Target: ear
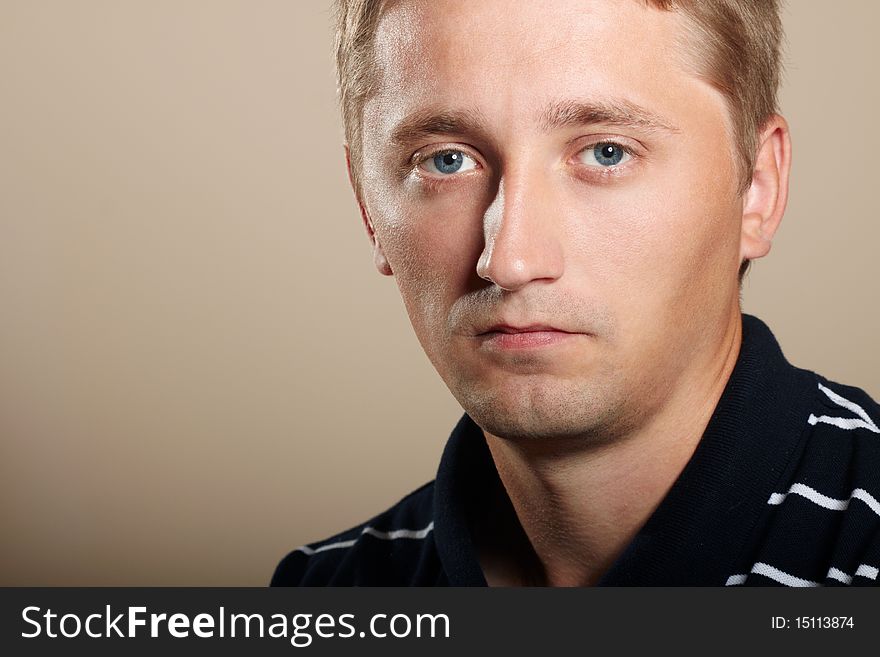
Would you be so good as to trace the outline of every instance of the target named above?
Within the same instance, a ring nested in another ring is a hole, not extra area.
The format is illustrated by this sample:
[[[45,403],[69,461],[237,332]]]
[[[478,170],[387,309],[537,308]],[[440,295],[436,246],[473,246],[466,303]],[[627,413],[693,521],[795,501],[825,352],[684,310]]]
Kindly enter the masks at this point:
[[[765,256],[770,250],[772,240],[781,222],[787,202],[791,161],[791,142],[788,124],[782,116],[775,114],[769,118],[760,131],[754,169],[750,186],[743,197],[743,209],[741,229],[741,241],[740,260],[751,260]]]
[[[377,237],[367,210],[358,188],[355,184],[352,169],[349,145],[345,143],[344,148],[348,178],[356,199],[365,229],[373,247],[373,255],[374,263],[379,273],[388,276],[392,276],[393,272]]]

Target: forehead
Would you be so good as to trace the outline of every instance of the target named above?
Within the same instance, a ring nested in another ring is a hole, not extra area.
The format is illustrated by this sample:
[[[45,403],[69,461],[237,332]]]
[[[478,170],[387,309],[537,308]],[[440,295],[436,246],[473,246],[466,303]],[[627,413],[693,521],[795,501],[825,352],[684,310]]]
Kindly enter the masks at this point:
[[[377,91],[365,111],[383,124],[391,124],[404,115],[422,107],[435,105],[476,107],[488,115],[535,116],[536,109],[563,98],[597,99],[619,98],[663,113],[664,108],[673,112],[699,80],[686,69],[679,44],[684,35],[683,19],[679,13],[659,10],[640,0],[555,0],[551,3],[498,0],[459,2],[448,0],[399,0],[387,6],[376,33]]]

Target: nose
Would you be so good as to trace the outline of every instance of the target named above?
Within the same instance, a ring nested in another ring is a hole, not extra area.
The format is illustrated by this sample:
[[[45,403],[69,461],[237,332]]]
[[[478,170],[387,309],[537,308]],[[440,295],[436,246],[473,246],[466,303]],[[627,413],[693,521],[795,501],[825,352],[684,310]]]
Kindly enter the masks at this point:
[[[555,280],[562,276],[564,264],[560,218],[564,213],[558,211],[551,187],[540,175],[523,171],[518,174],[508,174],[499,181],[497,193],[484,215],[484,247],[477,264],[477,275],[508,291],[515,291],[536,280]]]

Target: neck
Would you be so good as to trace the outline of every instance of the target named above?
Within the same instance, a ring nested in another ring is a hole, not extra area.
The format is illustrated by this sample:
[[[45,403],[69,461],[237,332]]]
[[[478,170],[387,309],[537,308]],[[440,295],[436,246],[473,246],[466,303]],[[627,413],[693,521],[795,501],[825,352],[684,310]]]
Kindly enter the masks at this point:
[[[489,585],[585,586],[597,583],[659,505],[692,456],[715,409],[736,362],[741,341],[741,322],[738,310],[714,351],[681,376],[662,408],[643,425],[623,436],[602,444],[586,443],[582,449],[557,449],[543,441],[510,441],[483,431],[504,489],[496,492],[492,511],[478,525],[476,539],[483,568]]]

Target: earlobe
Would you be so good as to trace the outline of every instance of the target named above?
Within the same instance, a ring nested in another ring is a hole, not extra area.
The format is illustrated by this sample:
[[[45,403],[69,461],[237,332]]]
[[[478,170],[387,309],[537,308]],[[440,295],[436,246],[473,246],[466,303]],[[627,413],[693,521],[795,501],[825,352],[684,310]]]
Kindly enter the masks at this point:
[[[375,266],[380,273],[387,276],[392,276],[393,272],[388,262],[374,229],[366,207],[363,202],[353,176],[349,147],[346,143],[344,146],[346,163],[349,181],[355,196],[365,229],[373,247],[373,257]]]
[[[361,214],[362,220],[373,248],[373,257],[375,265],[379,273],[388,276],[392,276],[393,272],[386,258],[382,247],[376,234],[367,210],[362,201],[358,199],[358,206]]]
[[[791,159],[791,143],[788,125],[784,118],[775,114],[768,119],[760,133],[751,184],[743,197],[740,260],[751,260],[765,256],[770,251],[772,240],[781,222],[787,202]]]
[[[386,258],[383,250],[379,241],[374,239],[374,263],[379,273],[388,276],[393,276],[393,272]]]
[[[379,273],[388,276],[392,276],[393,272],[389,264],[377,235],[375,233],[373,225],[366,208],[362,201],[358,198],[358,204],[364,226],[373,247],[373,255],[374,263]]]

